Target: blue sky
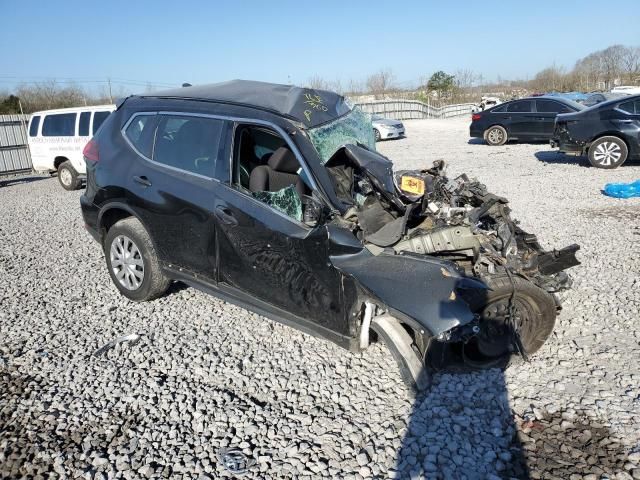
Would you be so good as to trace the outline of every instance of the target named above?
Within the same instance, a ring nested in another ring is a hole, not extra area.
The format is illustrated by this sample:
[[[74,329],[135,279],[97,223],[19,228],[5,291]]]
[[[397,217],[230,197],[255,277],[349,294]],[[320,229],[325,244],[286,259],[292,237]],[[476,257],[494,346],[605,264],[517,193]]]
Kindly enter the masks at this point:
[[[99,2],[81,1],[24,2],[0,0],[3,22],[0,31],[0,91],[9,90],[19,82],[51,78],[90,81],[86,86],[97,85],[106,78],[157,84],[205,83],[239,78],[298,84],[315,75],[331,80],[361,80],[381,68],[391,68],[399,84],[408,86],[437,70],[453,71],[466,68],[482,74],[485,79],[530,77],[543,68],[554,63],[570,68],[579,57],[613,44],[640,45],[639,0],[616,0],[614,13],[600,1],[565,2],[561,1],[429,1],[277,1],[164,1],[144,2],[139,0]],[[135,91],[145,88],[129,84],[125,88]]]

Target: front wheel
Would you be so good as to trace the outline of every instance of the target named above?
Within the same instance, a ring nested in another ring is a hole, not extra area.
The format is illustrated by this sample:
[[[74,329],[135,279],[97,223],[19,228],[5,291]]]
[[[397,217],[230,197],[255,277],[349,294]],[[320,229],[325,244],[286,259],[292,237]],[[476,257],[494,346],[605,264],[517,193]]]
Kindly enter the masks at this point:
[[[69,161],[64,161],[58,168],[57,174],[59,182],[64,189],[70,191],[79,189],[82,183],[81,179],[80,179],[78,174]]]
[[[506,129],[501,126],[497,125],[489,128],[485,131],[484,136],[485,140],[489,145],[493,146],[497,146],[504,145],[508,139],[508,135]]]
[[[381,139],[381,135],[379,131],[379,130],[374,128],[374,137],[376,142],[380,141]]]
[[[551,295],[524,278],[515,276],[492,277],[486,281],[488,289],[484,291],[477,291],[465,298],[473,312],[478,316],[478,333],[466,342],[450,343],[441,343],[431,339],[425,357],[426,363],[435,369],[446,369],[452,366],[462,366],[473,369],[500,367],[504,368],[513,360],[529,356],[538,351],[553,331],[557,312],[555,301]]]
[[[628,148],[624,141],[617,137],[613,136],[604,136],[594,141],[589,148],[588,155],[589,160],[592,166],[604,169],[611,169],[616,168],[621,165],[626,161],[628,154]]]

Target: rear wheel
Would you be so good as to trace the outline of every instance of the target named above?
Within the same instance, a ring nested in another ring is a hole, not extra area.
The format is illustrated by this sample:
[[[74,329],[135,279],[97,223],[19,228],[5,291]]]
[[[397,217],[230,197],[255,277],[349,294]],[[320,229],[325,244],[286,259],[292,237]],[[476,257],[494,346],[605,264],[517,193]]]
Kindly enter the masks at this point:
[[[375,141],[377,142],[381,140],[381,135],[379,131],[379,130],[374,128],[374,133]]]
[[[69,161],[65,161],[59,166],[57,171],[58,179],[62,187],[66,190],[76,190],[81,187],[82,182],[78,175],[78,174]]]
[[[489,289],[482,293],[475,294],[466,299],[472,309],[479,317],[479,333],[464,343],[443,343],[432,341],[427,350],[426,362],[435,369],[442,369],[457,365],[475,369],[498,367],[506,367],[512,360],[521,359],[523,353],[528,356],[537,352],[550,335],[555,325],[556,305],[552,296],[524,278],[513,276],[512,281],[507,276],[491,278],[486,282]]]
[[[506,129],[501,126],[497,125],[488,128],[484,134],[485,141],[492,146],[497,146],[504,145],[508,139],[508,135]]]
[[[592,166],[599,168],[608,169],[616,168],[621,165],[626,161],[628,154],[628,148],[624,141],[617,137],[613,136],[604,136],[594,141],[589,148],[588,155],[589,160]]]
[[[146,301],[154,299],[165,293],[171,281],[163,273],[160,267],[159,261],[149,235],[141,223],[134,216],[119,221],[110,228],[104,240],[104,252],[109,273],[114,284],[123,295],[134,301]]]

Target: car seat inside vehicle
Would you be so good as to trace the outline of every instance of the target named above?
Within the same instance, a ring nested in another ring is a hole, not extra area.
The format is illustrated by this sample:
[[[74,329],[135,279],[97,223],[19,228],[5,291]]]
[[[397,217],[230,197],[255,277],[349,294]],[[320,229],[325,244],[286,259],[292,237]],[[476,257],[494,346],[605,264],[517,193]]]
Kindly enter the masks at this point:
[[[236,158],[234,172],[234,183],[239,186],[251,192],[268,191],[274,192],[293,184],[300,195],[308,194],[309,189],[299,175],[300,165],[297,159],[283,138],[271,130],[261,127],[243,126],[236,136],[238,147],[236,153]]]
[[[306,187],[298,173],[300,165],[292,151],[286,147],[280,147],[268,157],[267,164],[255,167],[251,172],[250,177],[249,188],[251,192],[257,192],[264,191],[275,192],[292,185],[295,187],[299,195],[305,195],[306,191]]]

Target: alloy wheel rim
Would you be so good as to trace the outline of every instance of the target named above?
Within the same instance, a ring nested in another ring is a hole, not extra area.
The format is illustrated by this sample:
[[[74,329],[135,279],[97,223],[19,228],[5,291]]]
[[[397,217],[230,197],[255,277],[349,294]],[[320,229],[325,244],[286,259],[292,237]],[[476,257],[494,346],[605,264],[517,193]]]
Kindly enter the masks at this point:
[[[64,168],[59,172],[61,182],[65,185],[70,185],[72,181],[72,177],[70,172],[65,168]]]
[[[503,137],[503,133],[501,130],[496,128],[491,130],[488,135],[489,139],[492,143],[498,143],[502,141]]]
[[[617,143],[611,142],[603,142],[596,147],[594,154],[594,158],[597,163],[603,166],[609,166],[618,163],[622,156],[622,151],[620,147]]]
[[[111,267],[114,275],[120,284],[129,291],[137,290],[141,285],[144,279],[144,261],[138,247],[130,238],[125,235],[119,235],[112,241],[110,249],[110,257]]]

